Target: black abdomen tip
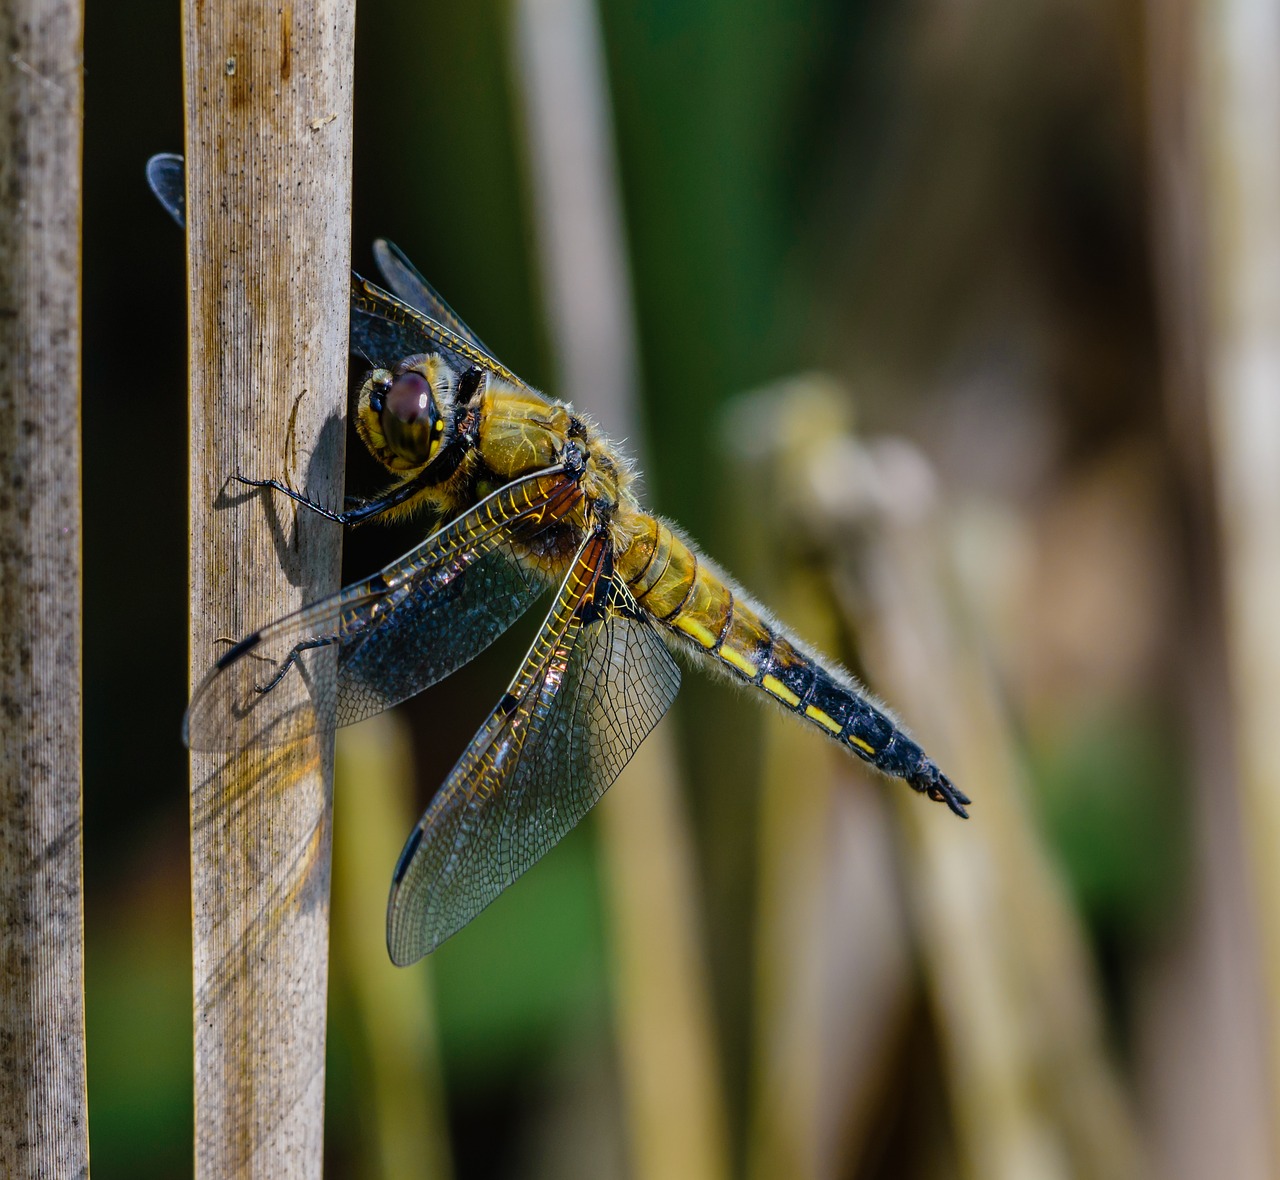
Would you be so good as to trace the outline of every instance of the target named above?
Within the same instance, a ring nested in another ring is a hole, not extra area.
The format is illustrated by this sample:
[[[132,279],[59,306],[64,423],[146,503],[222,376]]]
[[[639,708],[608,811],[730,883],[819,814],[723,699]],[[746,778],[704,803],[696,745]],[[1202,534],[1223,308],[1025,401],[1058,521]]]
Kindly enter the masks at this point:
[[[914,788],[924,793],[932,800],[945,803],[952,812],[961,818],[969,818],[966,807],[971,804],[970,798],[956,787],[932,762],[927,762],[924,771],[908,780]]]

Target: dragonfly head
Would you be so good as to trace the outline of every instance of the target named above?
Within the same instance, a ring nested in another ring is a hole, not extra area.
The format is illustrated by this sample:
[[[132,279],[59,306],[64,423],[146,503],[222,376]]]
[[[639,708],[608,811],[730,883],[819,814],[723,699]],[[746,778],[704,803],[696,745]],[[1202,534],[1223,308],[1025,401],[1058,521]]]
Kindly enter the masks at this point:
[[[423,468],[437,456],[451,434],[456,377],[452,369],[438,356],[419,355],[406,358],[393,369],[375,368],[365,379],[358,398],[356,426],[362,440],[376,459],[393,472],[402,474]]]

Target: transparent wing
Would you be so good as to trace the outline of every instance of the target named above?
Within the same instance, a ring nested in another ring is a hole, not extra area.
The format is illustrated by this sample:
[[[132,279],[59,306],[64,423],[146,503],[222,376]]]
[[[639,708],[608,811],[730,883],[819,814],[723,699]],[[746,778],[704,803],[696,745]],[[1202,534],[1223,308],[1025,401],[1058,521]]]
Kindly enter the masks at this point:
[[[493,353],[466,324],[398,247],[388,240],[379,238],[372,243],[375,262],[389,290],[402,300],[472,344],[491,358],[494,363],[499,363]]]
[[[466,364],[474,364],[499,376],[520,389],[541,396],[470,337],[462,335],[401,299],[352,272],[350,341],[352,351],[375,363],[388,366],[414,353],[447,351]]]
[[[640,611],[624,582],[613,574],[611,553],[605,540],[593,536],[580,550],[547,619],[507,694],[476,735],[407,842],[394,877],[388,909],[388,946],[393,961],[404,966],[427,954],[464,925],[562,838],[602,795],[671,704],[679,685],[679,671],[655,628]]]
[[[158,201],[180,227],[185,229],[185,181],[184,160],[181,155],[172,153],[159,153],[149,159],[146,166],[146,176],[148,184]]]
[[[393,243],[379,238],[373,244],[376,264],[394,295],[352,272],[350,342],[352,351],[388,366],[412,354],[444,348],[471,363],[478,364],[526,390],[530,388],[504,366]],[[146,177],[154,196],[180,227],[185,228],[186,201],[184,157],[174,153],[159,153],[147,160]]]
[[[196,689],[184,723],[184,735],[192,749],[229,749],[276,744],[308,732],[349,724],[394,705],[450,674],[485,648],[519,617],[547,586],[541,576],[528,569],[517,551],[570,510],[580,495],[576,483],[558,467],[506,485],[381,572],[257,631],[229,649]]]

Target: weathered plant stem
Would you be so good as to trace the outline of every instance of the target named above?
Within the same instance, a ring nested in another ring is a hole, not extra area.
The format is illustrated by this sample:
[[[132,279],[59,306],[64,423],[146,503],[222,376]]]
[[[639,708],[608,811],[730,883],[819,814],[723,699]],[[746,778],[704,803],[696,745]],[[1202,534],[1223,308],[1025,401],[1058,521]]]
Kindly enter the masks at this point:
[[[953,555],[960,507],[939,505],[925,460],[901,443],[865,446],[840,423],[843,398],[829,383],[809,378],[781,384],[746,400],[730,432],[742,450],[753,450],[759,495],[774,508],[753,518],[775,552],[793,537],[810,558],[817,549],[830,567],[828,594],[812,593],[808,623],[820,636],[836,627],[834,600],[875,684],[902,713],[930,752],[975,802],[967,825],[894,781],[880,785],[898,813],[905,880],[944,1063],[963,1176],[1052,1180],[1074,1175],[1131,1180],[1145,1171],[1129,1105],[1107,1058],[1098,999],[1081,932],[1028,814],[1016,745],[971,618],[972,594]],[[761,1143],[786,1160],[785,1174],[831,1174],[830,1147],[824,1161],[820,1122],[811,1116],[771,1127]],[[807,898],[791,851],[791,945],[821,963],[802,935],[816,925],[813,889]],[[801,968],[788,975],[777,968],[761,984],[788,984],[795,996],[806,982]],[[835,844],[835,825],[829,819],[814,858]],[[832,1006],[823,1053],[832,1053],[838,1008]],[[877,1000],[875,990],[863,988],[858,1000]],[[813,1078],[793,1065],[794,1077]],[[771,433],[764,424],[788,424]]]
[[[337,586],[340,536],[335,525],[231,480],[235,473],[278,477],[325,503],[341,502],[347,350],[354,1],[324,0],[308,5],[187,1],[183,9],[190,337],[191,673],[196,681],[223,648],[218,641],[243,634]],[[191,755],[194,944],[196,1176],[320,1176],[322,1157],[333,737],[303,736],[275,749]]]
[[[88,1175],[83,987],[82,834],[80,295],[81,268],[82,8],[78,0],[0,0],[0,360],[0,1175],[66,1177]]]

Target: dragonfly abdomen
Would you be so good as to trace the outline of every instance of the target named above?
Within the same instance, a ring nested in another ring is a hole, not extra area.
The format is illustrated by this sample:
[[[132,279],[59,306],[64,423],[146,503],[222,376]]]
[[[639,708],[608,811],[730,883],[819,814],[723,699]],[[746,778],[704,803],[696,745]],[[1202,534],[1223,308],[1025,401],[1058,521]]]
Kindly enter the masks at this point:
[[[714,662],[737,681],[754,687],[885,773],[902,779],[963,815],[966,798],[956,790],[920,748],[860,690],[853,678],[822,660],[704,558],[660,518],[645,517],[618,563],[638,603],[680,641],[682,647]]]

